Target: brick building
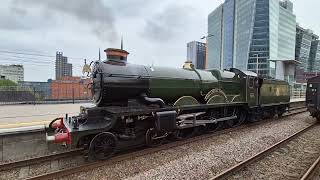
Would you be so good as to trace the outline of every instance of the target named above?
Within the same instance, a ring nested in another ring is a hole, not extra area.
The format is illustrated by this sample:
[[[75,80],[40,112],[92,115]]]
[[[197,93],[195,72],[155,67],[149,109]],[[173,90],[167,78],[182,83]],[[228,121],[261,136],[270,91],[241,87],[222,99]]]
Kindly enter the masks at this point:
[[[61,79],[59,80],[53,80],[51,84],[51,99],[59,100],[62,99],[66,100],[69,99],[91,99],[91,94],[90,89],[87,88],[90,81],[89,79],[82,79],[79,77],[71,77],[67,76],[65,77],[61,77]]]

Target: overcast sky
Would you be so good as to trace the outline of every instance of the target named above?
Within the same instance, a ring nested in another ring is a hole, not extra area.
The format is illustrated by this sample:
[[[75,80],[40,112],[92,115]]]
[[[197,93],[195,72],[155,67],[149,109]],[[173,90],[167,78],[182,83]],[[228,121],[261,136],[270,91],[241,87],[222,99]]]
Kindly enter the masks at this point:
[[[14,51],[26,53],[33,53],[54,56],[56,51],[63,51],[64,55],[70,57],[70,62],[74,64],[74,75],[81,75],[80,70],[84,57],[95,61],[98,57],[98,49],[101,48],[102,57],[106,58],[103,50],[109,47],[120,47],[120,38],[124,36],[124,48],[130,52],[128,61],[132,63],[149,65],[181,67],[186,58],[186,43],[193,40],[198,40],[207,33],[207,15],[225,0],[183,0],[177,1],[165,0],[72,0],[2,0],[0,8],[0,64],[16,63],[25,65],[25,80],[45,81],[49,78],[54,78],[54,57],[36,56],[28,56],[24,54],[7,54],[2,51]],[[313,29],[315,33],[320,34],[319,12],[320,0],[292,0],[294,4],[294,12],[297,17],[297,21],[304,27]]]

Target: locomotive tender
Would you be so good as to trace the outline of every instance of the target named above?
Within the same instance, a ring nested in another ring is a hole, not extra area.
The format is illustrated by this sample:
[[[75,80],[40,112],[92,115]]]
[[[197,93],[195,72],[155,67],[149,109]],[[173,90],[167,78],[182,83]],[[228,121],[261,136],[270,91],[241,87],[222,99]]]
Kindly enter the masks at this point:
[[[91,90],[95,107],[81,107],[79,116],[61,118],[57,118],[49,124],[49,129],[55,130],[53,135],[47,135],[47,140],[57,143],[65,143],[73,148],[82,147],[88,150],[88,156],[94,159],[103,159],[108,158],[116,151],[126,147],[144,144],[151,146],[159,145],[166,138],[182,139],[201,133],[214,131],[222,126],[233,127],[238,126],[246,121],[256,121],[262,118],[277,115],[281,116],[288,108],[290,99],[289,92],[289,85],[284,81],[260,78],[255,73],[241,71],[232,67],[231,71],[211,70],[196,70],[191,62],[186,62],[182,68],[151,67],[142,65],[128,64],[126,60],[129,53],[121,49],[109,49],[105,50],[107,57],[107,61],[95,61],[91,76],[92,80]]]

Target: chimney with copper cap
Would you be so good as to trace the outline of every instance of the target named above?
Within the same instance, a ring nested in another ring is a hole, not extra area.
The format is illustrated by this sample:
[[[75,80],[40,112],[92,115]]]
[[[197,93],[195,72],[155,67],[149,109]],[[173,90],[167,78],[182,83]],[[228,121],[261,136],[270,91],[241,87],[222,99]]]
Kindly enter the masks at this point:
[[[103,51],[105,52],[107,57],[107,61],[106,63],[110,64],[121,65],[125,65],[127,61],[127,57],[129,54],[129,52],[125,51],[126,50],[111,48],[109,48]]]

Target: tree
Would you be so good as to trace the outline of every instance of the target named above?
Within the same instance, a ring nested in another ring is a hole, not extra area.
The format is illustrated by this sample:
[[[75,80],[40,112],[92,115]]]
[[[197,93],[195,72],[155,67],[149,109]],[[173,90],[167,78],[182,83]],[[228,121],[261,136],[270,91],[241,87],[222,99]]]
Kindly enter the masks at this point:
[[[10,80],[4,79],[5,80],[0,80],[0,89],[5,90],[11,90],[16,89],[17,85],[16,83]]]

